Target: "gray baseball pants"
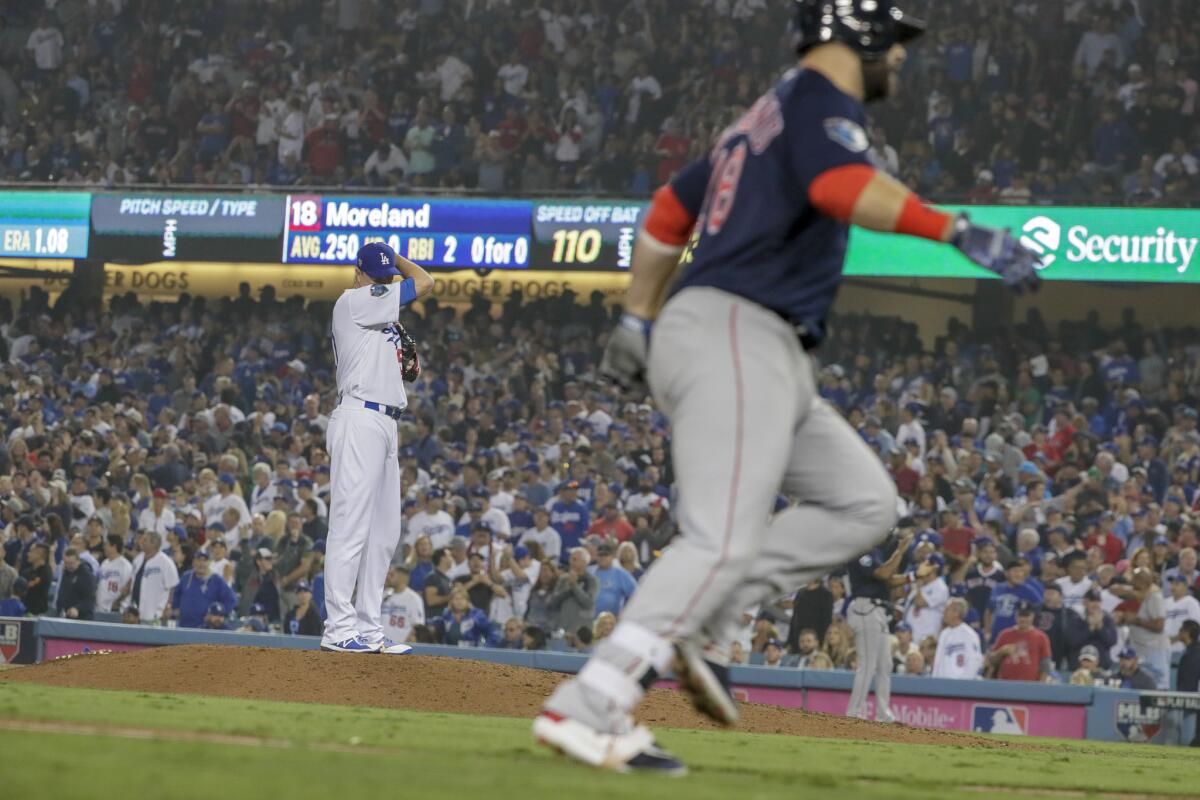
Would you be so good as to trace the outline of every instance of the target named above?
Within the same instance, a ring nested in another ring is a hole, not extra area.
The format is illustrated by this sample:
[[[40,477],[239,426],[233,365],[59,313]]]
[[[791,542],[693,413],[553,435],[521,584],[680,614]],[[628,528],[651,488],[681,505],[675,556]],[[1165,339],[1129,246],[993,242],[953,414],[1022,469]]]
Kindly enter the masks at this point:
[[[854,633],[857,665],[849,704],[846,715],[866,719],[866,701],[873,679],[876,698],[875,718],[879,722],[891,717],[890,698],[892,663],[887,611],[883,606],[865,598],[856,598],[848,605],[847,622]]]
[[[673,461],[679,489],[678,518],[682,533],[649,570],[621,617],[664,639],[731,640],[742,611],[767,597],[787,592],[865,552],[885,537],[895,520],[895,487],[876,456],[841,416],[818,397],[812,361],[800,345],[795,330],[777,314],[738,296],[709,287],[684,290],[667,304],[653,331],[649,368],[651,389],[658,404],[671,419]],[[769,518],[779,490],[800,498],[801,505]]]

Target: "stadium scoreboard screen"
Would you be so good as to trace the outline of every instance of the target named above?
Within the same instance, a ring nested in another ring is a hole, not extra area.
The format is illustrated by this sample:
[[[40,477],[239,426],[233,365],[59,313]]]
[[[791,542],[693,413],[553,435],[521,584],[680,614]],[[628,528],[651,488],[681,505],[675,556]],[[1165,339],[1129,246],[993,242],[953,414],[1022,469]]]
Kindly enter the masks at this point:
[[[93,259],[132,265],[169,261],[237,264],[346,266],[352,264],[361,245],[374,241],[386,241],[401,255],[433,272],[471,270],[481,275],[510,271],[627,272],[648,205],[642,201],[558,199],[496,199],[416,196],[224,193],[0,191],[0,259]],[[1043,258],[1044,280],[1200,284],[1200,210],[1034,206],[945,206],[948,211],[968,210],[978,224],[1010,230]],[[993,274],[932,242],[856,229],[850,235],[844,274],[867,277],[996,279]]]
[[[385,241],[401,256],[423,266],[447,269],[527,269],[530,265],[530,231],[529,202],[514,201],[446,200],[361,197],[288,196],[282,262],[289,263],[352,264],[360,246],[373,241]]]
[[[538,203],[533,206],[533,227],[535,242],[535,253],[538,263],[550,265],[558,269],[575,269],[626,270],[630,268],[634,243],[639,223],[646,206],[642,203],[571,203]]]
[[[359,246],[374,241],[386,241],[400,255],[424,267],[436,269],[515,270],[541,268],[595,270],[629,269],[637,227],[645,206],[640,203],[539,202],[472,199],[421,199],[295,195],[287,197],[282,263],[352,264]]]
[[[97,194],[91,199],[92,257],[130,263],[144,263],[174,260],[226,262],[273,262],[277,259],[284,209],[284,198],[276,196],[237,195]]]
[[[87,193],[50,192],[1,192],[0,197],[0,256],[14,258],[78,259],[89,257],[89,210],[92,196]]]

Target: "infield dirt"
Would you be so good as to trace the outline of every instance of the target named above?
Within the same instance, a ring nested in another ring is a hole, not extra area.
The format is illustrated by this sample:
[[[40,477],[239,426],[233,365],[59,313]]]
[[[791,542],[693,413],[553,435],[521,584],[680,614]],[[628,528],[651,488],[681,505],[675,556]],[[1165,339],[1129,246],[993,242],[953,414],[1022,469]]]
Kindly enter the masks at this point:
[[[208,695],[239,698],[404,709],[474,715],[534,717],[544,699],[565,676],[558,673],[456,658],[417,656],[367,656],[278,649],[200,645],[181,645],[124,653],[79,656],[3,672],[0,681],[74,687]],[[870,723],[847,718],[756,704],[742,704],[740,731],[828,738],[981,748],[1020,748],[1024,745],[952,732]],[[684,696],[669,689],[652,689],[638,711],[639,720],[655,726],[708,729],[717,727],[695,713]]]

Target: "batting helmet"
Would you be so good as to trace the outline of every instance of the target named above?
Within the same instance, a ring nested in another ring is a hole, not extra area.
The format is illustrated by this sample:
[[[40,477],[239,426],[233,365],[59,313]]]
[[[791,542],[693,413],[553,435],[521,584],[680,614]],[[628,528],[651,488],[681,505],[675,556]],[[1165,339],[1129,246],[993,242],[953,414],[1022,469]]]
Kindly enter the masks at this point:
[[[796,0],[793,28],[793,43],[798,54],[803,54],[813,47],[833,41],[845,43],[856,51],[865,62],[881,59],[894,44],[907,42],[920,36],[926,30],[926,23],[904,12],[891,0]]]

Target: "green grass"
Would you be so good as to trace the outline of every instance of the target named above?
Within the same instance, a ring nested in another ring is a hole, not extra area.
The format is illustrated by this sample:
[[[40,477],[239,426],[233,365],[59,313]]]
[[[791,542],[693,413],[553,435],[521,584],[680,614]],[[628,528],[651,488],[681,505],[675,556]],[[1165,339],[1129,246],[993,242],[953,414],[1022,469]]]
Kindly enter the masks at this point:
[[[0,682],[0,792],[4,797],[102,798],[111,796],[169,798],[316,798],[342,800],[369,796],[472,799],[563,797],[571,800],[641,798],[692,800],[802,797],[879,799],[1033,797],[1064,790],[1092,793],[1196,796],[1195,755],[1184,749],[1028,740],[1039,749],[997,749],[868,743],[765,735],[666,730],[658,738],[687,762],[693,774],[683,779],[608,774],[580,767],[533,745],[526,720],[174,695],[57,688]],[[13,724],[34,722],[247,737],[256,741],[226,743],[202,740],[142,739],[102,732],[17,731]]]

